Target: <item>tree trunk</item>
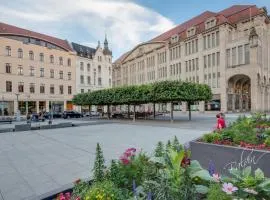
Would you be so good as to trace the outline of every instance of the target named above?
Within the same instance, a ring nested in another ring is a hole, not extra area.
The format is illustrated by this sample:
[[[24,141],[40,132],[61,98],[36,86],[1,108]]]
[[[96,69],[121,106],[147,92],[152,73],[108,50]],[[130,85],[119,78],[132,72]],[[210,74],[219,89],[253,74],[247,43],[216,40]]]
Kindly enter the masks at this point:
[[[173,103],[171,101],[171,122],[173,123],[174,120],[173,115]]]
[[[108,119],[110,119],[110,105],[107,105],[107,111]]]
[[[134,113],[133,118],[133,122],[137,121],[136,120],[136,105],[134,105],[134,110],[133,108]]]
[[[188,102],[188,106],[189,114],[189,121],[191,121],[191,104],[192,103]]]
[[[155,118],[156,113],[155,106],[155,102],[153,105],[153,110],[154,120]]]
[[[128,105],[128,119],[130,119],[130,105]]]
[[[89,119],[91,116],[91,105],[88,105],[89,109]]]

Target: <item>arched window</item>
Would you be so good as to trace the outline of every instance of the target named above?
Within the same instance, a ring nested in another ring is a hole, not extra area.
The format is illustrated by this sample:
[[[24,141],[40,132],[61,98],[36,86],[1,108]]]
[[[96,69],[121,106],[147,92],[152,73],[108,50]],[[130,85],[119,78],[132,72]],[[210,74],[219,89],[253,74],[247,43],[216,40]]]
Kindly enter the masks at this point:
[[[23,51],[20,47],[18,50],[18,58],[23,58]]]
[[[44,62],[44,54],[42,53],[40,53],[40,62]]]
[[[11,47],[10,46],[6,46],[6,56],[11,56]]]
[[[29,51],[29,58],[30,60],[34,60],[34,55],[33,51]]]
[[[59,57],[59,65],[63,65],[63,58],[61,57]]]
[[[99,64],[98,68],[98,72],[100,75],[101,71],[101,66]]]
[[[71,59],[69,58],[67,62],[69,67],[70,65],[71,67]]]
[[[52,54],[50,57],[50,63],[54,63],[54,56]]]

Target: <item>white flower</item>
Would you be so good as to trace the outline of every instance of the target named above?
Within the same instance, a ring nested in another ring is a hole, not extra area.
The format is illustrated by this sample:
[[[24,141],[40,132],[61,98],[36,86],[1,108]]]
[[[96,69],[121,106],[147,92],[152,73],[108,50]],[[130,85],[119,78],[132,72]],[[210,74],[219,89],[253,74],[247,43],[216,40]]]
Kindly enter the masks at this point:
[[[259,193],[257,192],[253,189],[245,188],[244,191],[251,194],[257,195]]]

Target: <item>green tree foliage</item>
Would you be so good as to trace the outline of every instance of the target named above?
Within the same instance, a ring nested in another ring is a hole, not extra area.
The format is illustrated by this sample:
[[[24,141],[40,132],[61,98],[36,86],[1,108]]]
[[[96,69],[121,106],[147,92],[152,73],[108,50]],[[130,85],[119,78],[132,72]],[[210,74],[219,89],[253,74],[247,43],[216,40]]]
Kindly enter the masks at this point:
[[[102,181],[104,179],[105,173],[105,162],[102,150],[99,143],[97,143],[96,150],[96,156],[94,166],[94,170],[93,168],[94,174],[94,180],[97,182]]]
[[[79,94],[75,95],[72,102],[76,105],[131,105],[135,105],[145,103],[157,103],[179,101],[185,101],[189,102],[200,101],[205,101],[210,100],[212,96],[211,90],[208,85],[187,82],[177,81],[162,81],[151,84],[139,85],[127,86],[123,86],[114,88],[99,90],[87,93]]]

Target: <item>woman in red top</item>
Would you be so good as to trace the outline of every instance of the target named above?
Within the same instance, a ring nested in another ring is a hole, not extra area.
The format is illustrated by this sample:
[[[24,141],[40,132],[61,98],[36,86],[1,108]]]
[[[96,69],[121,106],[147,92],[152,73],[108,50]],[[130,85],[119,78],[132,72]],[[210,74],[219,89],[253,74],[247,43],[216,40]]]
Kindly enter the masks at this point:
[[[221,115],[222,114],[218,114],[216,115],[217,121],[216,129],[219,130],[226,128],[225,120],[224,119]]]

